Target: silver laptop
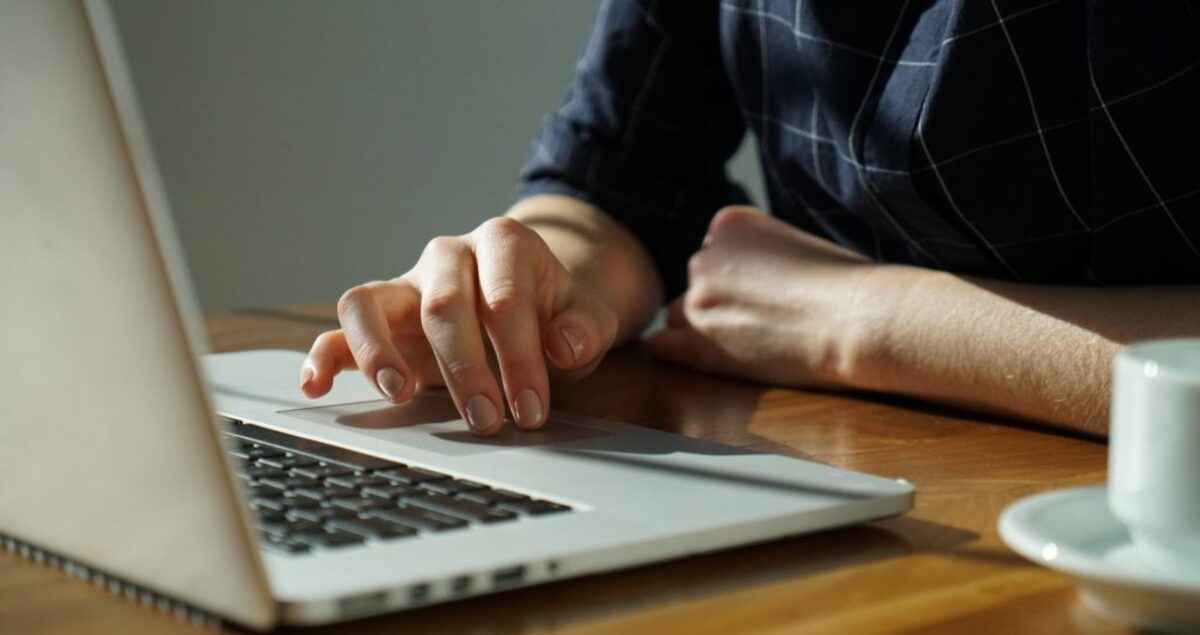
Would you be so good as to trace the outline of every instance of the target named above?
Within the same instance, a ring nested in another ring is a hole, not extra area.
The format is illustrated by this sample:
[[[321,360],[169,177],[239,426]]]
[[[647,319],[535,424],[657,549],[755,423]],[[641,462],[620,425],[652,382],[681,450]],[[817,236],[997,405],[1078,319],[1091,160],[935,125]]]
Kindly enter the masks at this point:
[[[1,0],[0,9],[0,292],[4,318],[0,342],[0,540],[6,546],[162,607],[263,629],[282,623],[316,624],[453,600],[886,517],[910,510],[914,490],[909,484],[775,455],[754,453],[633,426],[555,412],[543,432],[473,438],[445,395],[430,392],[401,407],[382,402],[363,380],[347,374],[327,397],[309,402],[297,392],[298,352],[266,351],[200,356],[200,331],[111,16],[102,2]]]

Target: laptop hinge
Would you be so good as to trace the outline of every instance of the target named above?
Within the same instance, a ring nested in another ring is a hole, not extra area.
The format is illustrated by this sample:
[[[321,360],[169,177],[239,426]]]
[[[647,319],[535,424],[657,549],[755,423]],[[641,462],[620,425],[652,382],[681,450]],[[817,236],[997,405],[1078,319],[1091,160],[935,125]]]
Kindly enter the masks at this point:
[[[24,541],[0,533],[0,547],[28,561],[57,569],[75,578],[86,581],[113,594],[169,614],[180,620],[195,625],[217,630],[222,628],[223,620],[218,616],[175,598],[167,596],[131,582],[122,578],[78,562]]]

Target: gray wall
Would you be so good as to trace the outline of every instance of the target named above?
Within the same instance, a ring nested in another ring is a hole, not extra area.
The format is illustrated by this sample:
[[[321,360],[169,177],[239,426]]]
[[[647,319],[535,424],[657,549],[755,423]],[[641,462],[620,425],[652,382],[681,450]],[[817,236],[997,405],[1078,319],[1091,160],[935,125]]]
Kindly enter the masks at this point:
[[[598,4],[593,0],[349,0],[209,0],[190,2],[112,0],[183,244],[202,304],[208,308],[330,301],[356,282],[393,276],[409,268],[430,236],[467,231],[484,219],[502,212],[513,200],[515,177],[542,114],[556,107]],[[735,168],[758,190],[754,165],[743,155]]]

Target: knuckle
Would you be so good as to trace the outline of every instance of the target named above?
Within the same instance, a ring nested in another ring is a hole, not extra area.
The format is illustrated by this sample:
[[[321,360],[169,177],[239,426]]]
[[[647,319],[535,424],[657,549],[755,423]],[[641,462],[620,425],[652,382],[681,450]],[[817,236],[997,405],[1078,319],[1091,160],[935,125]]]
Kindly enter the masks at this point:
[[[421,257],[426,257],[436,254],[459,254],[465,247],[462,243],[461,238],[453,236],[436,236],[428,242]]]
[[[685,314],[690,320],[695,317],[699,317],[704,312],[717,306],[721,301],[721,297],[711,285],[701,284],[690,287],[684,296],[683,308]]]
[[[352,343],[351,349],[354,357],[361,364],[365,366],[380,357],[382,349],[378,343],[368,339],[360,339]]]
[[[695,253],[687,260],[687,270],[690,279],[698,278],[710,270],[711,266],[712,256],[707,252],[702,250]]]
[[[712,234],[719,235],[734,230],[753,220],[755,214],[759,213],[748,207],[742,206],[727,206],[718,211],[714,216],[710,224],[710,230]]]
[[[314,340],[312,348],[315,349],[322,349],[330,345],[337,336],[339,332],[337,331],[326,331],[319,334]]]
[[[456,313],[466,308],[467,295],[457,288],[444,288],[426,294],[422,297],[421,310],[422,319],[429,321],[443,320]]]
[[[489,219],[480,225],[479,229],[485,234],[502,238],[508,238],[524,236],[527,230],[523,224],[509,217],[504,216],[500,216]]]
[[[444,362],[443,367],[443,372],[447,383],[456,384],[464,383],[472,379],[479,366],[475,363],[469,360],[463,359],[452,359]]]
[[[337,312],[340,318],[345,319],[345,316],[368,300],[373,290],[367,285],[357,285],[344,292],[339,299],[337,305]]]
[[[524,296],[515,284],[507,282],[502,282],[490,288],[485,291],[483,300],[485,313],[491,317],[501,317],[513,314],[523,307],[525,300]]]

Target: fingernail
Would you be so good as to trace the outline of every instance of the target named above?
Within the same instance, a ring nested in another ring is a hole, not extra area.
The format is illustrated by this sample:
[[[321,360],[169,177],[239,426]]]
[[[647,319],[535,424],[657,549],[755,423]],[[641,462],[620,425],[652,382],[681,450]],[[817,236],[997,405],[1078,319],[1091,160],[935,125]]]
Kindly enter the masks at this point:
[[[476,395],[468,400],[466,406],[467,421],[471,429],[477,432],[485,432],[489,430],[496,424],[498,416],[497,409],[491,400],[482,395]]]
[[[301,385],[305,385],[309,383],[313,378],[315,374],[314,368],[309,367],[305,367],[302,371],[300,381]]]
[[[564,326],[559,330],[562,336],[572,351],[576,362],[582,358],[583,350],[583,340],[576,330],[568,326]]]
[[[405,381],[402,375],[394,369],[389,367],[385,367],[378,370],[375,378],[379,388],[388,399],[394,401],[399,395],[404,387]]]
[[[524,428],[536,428],[542,423],[543,415],[543,408],[541,399],[533,389],[524,389],[517,397],[514,404],[516,420],[519,425]]]

